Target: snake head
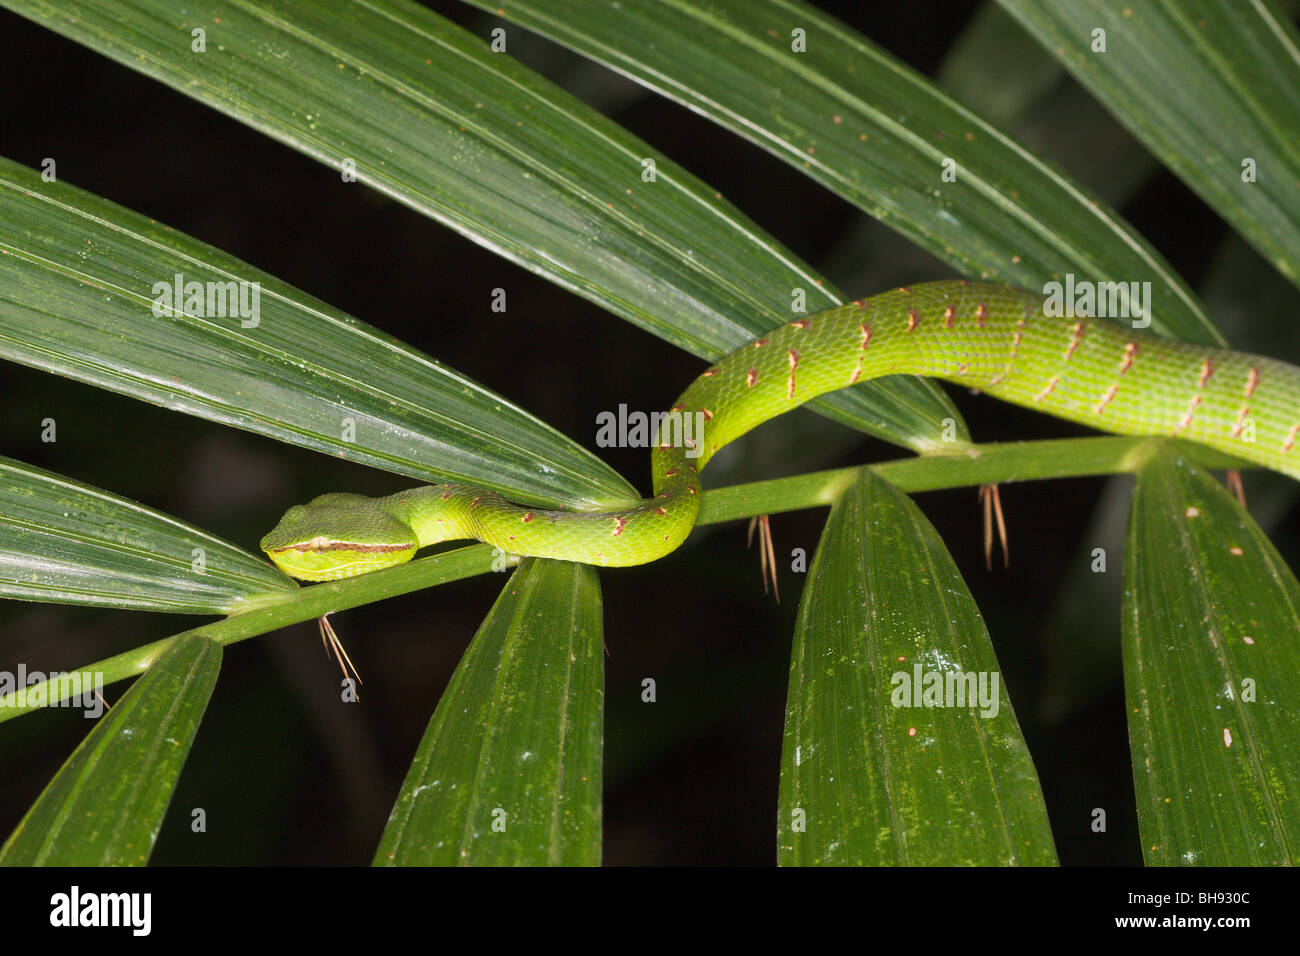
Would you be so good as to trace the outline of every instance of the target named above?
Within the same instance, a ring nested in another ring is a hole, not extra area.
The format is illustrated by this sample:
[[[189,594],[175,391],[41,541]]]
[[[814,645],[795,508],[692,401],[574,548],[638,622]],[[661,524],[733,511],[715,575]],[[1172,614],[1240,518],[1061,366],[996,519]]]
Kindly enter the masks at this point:
[[[321,496],[306,504],[290,507],[273,530],[262,539],[259,546],[281,570],[295,578],[308,581],[336,580],[392,566],[410,560],[419,546],[410,527],[379,508],[375,499],[349,493],[332,493]]]

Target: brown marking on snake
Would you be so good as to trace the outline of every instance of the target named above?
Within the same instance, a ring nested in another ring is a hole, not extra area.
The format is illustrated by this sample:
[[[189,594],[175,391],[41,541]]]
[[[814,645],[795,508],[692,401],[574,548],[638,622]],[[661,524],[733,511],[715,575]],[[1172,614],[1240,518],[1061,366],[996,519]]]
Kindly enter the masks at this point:
[[[700,411],[703,415],[706,421],[711,421],[714,417],[712,412],[706,407],[701,406]]]
[[[1194,416],[1197,409],[1202,403],[1202,396],[1198,394],[1193,396],[1187,411],[1181,420],[1177,423],[1172,432],[1172,437],[1177,437],[1183,430],[1189,426]]]
[[[1103,413],[1106,407],[1114,398],[1120,386],[1116,384],[1109,389],[1096,408],[1095,413],[1099,415]]]
[[[899,291],[909,295],[912,294],[912,289],[908,286],[900,286]]]
[[[976,312],[977,327],[983,328],[985,325],[989,314],[985,303],[981,301],[978,305]]]
[[[1124,355],[1119,368],[1119,374],[1123,376],[1132,366],[1139,347],[1136,342],[1130,341],[1125,345]]]
[[[798,351],[794,349],[788,349],[788,355],[789,375],[787,388],[788,394],[788,398],[793,398],[796,386],[795,379],[796,370],[800,357]]]
[[[859,326],[860,332],[860,341],[859,350],[865,350],[872,338],[872,329],[868,324],[863,324]]]
[[[768,338],[757,338],[752,344],[754,348],[760,348],[768,344]]]
[[[1058,376],[1053,376],[1048,382],[1046,386],[1033,398],[1034,402],[1040,402],[1047,398],[1055,389],[1060,380]]]
[[[665,472],[665,477],[668,478],[676,477],[678,475],[678,471],[675,469],[670,469]]]
[[[920,317],[916,309],[913,308],[908,310],[908,324],[905,332],[911,333],[919,325]]]
[[[660,516],[667,516],[667,510],[661,506],[655,509],[657,514]]]
[[[1245,404],[1240,408],[1237,421],[1232,433],[1233,438],[1239,437],[1244,429],[1245,423],[1250,411],[1250,404]]]
[[[1247,382],[1245,389],[1244,396],[1248,399],[1252,397],[1259,383],[1260,376],[1257,368],[1252,366],[1249,371]]]
[[[701,374],[700,378],[707,378],[719,374],[719,369],[712,367]]]
[[[1287,438],[1283,444],[1282,449],[1283,453],[1288,453],[1292,451],[1296,443],[1297,436],[1300,436],[1300,423],[1297,423],[1290,431]]]
[[[798,319],[791,322],[790,325],[794,328],[802,330],[807,330],[811,328],[811,320],[805,318],[803,319]]]
[[[746,381],[747,387],[753,387],[757,381],[758,375],[757,370],[751,367],[748,371],[746,377]]]
[[[951,303],[945,306],[944,312],[945,328],[952,328],[954,323],[956,314],[955,309]]]
[[[1014,362],[1018,356],[1018,350],[1021,344],[1023,335],[1023,328],[1025,320],[1022,318],[1018,323],[1013,337],[1011,351],[1005,369],[998,375],[990,381],[988,387],[993,387],[1004,381],[1011,371]]]
[[[1214,364],[1211,358],[1207,357],[1204,362],[1200,372],[1197,385],[1198,389],[1204,389],[1215,370]]]
[[[612,532],[612,536],[620,536],[627,524],[627,517],[618,516],[614,518],[614,528]]]
[[[523,515],[521,519],[523,523],[530,523],[534,520],[535,516],[533,513],[530,512]]]
[[[1073,355],[1082,341],[1086,322],[1080,321],[1073,326],[1073,338],[1065,354],[1065,359],[1069,360]]]

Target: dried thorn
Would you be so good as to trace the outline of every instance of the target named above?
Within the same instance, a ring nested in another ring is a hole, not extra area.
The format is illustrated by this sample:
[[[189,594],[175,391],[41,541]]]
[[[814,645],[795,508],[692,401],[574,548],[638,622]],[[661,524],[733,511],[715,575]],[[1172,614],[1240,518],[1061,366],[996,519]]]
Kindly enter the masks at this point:
[[[777,581],[776,562],[769,515],[763,515],[750,518],[747,535],[747,548],[752,546],[754,531],[757,526],[759,533],[760,572],[763,583],[764,593],[768,593],[768,583],[770,579],[775,600],[779,604],[779,590]]]
[[[322,643],[327,652],[327,657],[332,652],[342,671],[344,679],[354,678],[358,684],[363,683],[355,667],[352,663],[341,641],[330,623],[327,614],[321,617],[318,622]]]
[[[1004,558],[1004,569],[1009,569],[1009,553],[1008,536],[1001,503],[999,486],[995,483],[992,487],[992,496],[997,523],[1000,542]]]
[[[979,489],[979,497],[983,507],[983,547],[986,566],[986,570],[991,571],[992,539],[991,498],[988,485],[981,485]]]
[[[984,526],[984,551],[987,571],[992,569],[993,527],[995,519],[998,532],[998,537],[1004,559],[1003,564],[1004,568],[1009,568],[1009,550],[1007,533],[998,484],[980,485],[979,494],[983,506]]]
[[[1226,472],[1226,485],[1229,490],[1234,493],[1239,502],[1244,509],[1248,508],[1240,471],[1236,469],[1231,469]]]
[[[780,602],[773,537],[771,529],[769,516],[763,515],[761,523],[766,545],[767,561],[772,583],[773,592],[776,603]]]

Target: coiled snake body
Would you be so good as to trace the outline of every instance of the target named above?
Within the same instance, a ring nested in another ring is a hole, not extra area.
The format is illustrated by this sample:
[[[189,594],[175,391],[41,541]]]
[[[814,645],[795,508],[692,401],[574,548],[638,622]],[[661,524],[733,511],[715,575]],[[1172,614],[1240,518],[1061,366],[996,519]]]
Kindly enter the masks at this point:
[[[1182,437],[1300,479],[1300,368],[1267,358],[1168,340],[1099,318],[1047,318],[1042,296],[984,282],[939,281],[899,289],[788,323],[730,353],[691,384],[670,411],[702,416],[703,435],[673,442],[671,415],[651,453],[654,497],[622,511],[598,513],[549,511],[513,504],[490,490],[461,484],[426,485],[380,499],[335,492],[289,510],[260,546],[290,576],[315,581],[347,577],[408,561],[420,547],[448,540],[477,539],[516,555],[546,557],[605,566],[633,565],[653,561],[679,546],[694,526],[702,495],[699,473],[716,451],[763,422],[823,394],[880,376],[906,373],[945,379],[1020,405],[1119,434]]]

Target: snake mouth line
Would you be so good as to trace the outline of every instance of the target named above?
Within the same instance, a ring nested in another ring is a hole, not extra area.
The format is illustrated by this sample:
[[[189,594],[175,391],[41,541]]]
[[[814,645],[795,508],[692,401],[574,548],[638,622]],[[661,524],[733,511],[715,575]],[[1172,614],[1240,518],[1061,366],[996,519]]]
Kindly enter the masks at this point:
[[[269,553],[278,554],[292,552],[303,554],[327,552],[345,550],[369,554],[373,553],[382,554],[411,549],[410,543],[386,544],[365,544],[354,542],[324,540],[317,538],[299,545],[294,545],[276,549]]]

